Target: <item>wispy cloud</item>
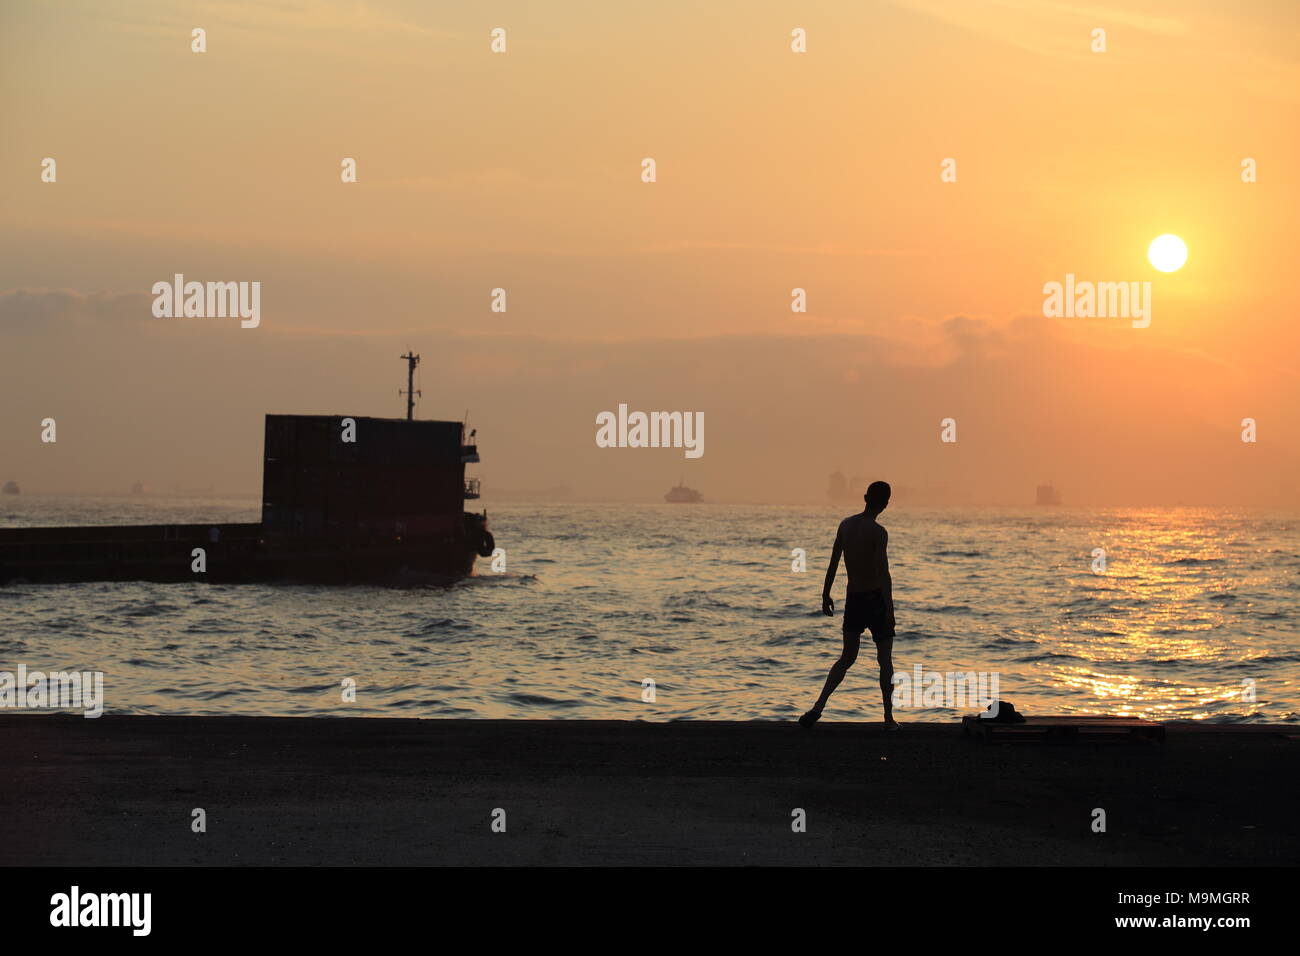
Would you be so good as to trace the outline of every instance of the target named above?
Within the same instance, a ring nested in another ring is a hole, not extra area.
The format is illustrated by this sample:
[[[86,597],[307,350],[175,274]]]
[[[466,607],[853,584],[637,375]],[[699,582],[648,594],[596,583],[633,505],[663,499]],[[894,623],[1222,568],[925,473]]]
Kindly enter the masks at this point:
[[[197,26],[208,31],[210,48],[217,49],[222,30],[253,40],[263,40],[279,46],[296,46],[347,55],[354,53],[368,57],[373,53],[367,46],[358,51],[358,36],[392,40],[404,38],[424,43],[458,36],[452,32],[433,28],[368,3],[339,0],[201,0],[180,6],[167,3],[152,3],[118,7],[91,5],[86,12],[117,23],[121,29],[144,33],[186,35]],[[401,47],[389,47],[388,56],[402,56]]]
[[[1085,57],[1090,55],[1089,42],[1091,29],[1099,27],[1111,31],[1118,26],[1158,36],[1181,36],[1192,32],[1190,24],[1181,18],[1140,13],[1127,9],[1104,6],[1055,3],[1048,0],[988,0],[982,3],[954,3],[949,0],[890,0],[897,6],[1034,54],[1056,57]]]
[[[785,255],[852,257],[925,256],[933,253],[915,249],[846,246],[834,243],[823,243],[812,245],[804,245],[742,241],[679,239],[655,243],[645,247],[644,251],[655,253],[675,253],[699,250],[741,251],[752,252],[768,252]]]
[[[124,293],[105,291],[86,293],[71,289],[29,288],[18,288],[0,291],[0,332],[28,332],[47,328],[54,324],[80,320],[96,322],[116,322],[151,319],[151,296],[145,293]]]

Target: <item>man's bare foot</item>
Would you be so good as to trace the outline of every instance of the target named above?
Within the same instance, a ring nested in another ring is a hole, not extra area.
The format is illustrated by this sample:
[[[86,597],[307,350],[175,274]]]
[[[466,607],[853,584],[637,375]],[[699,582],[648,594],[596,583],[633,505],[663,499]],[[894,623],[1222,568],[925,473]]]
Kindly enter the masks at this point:
[[[798,723],[806,729],[810,729],[819,720],[822,715],[821,710],[814,709],[809,711],[799,718]]]
[[[900,726],[891,716],[884,721],[884,728],[886,732],[896,732],[902,729]]]

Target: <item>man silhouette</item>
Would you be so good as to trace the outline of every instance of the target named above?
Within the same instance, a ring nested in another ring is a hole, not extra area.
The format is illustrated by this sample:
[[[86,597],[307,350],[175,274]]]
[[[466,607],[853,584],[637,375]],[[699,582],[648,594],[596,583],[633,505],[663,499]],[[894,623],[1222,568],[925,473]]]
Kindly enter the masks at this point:
[[[831,592],[842,554],[845,560],[848,582],[843,619],[843,651],[831,668],[820,696],[814,707],[798,720],[803,727],[811,727],[819,720],[828,699],[857,658],[862,630],[870,629],[877,651],[886,730],[897,730],[899,725],[892,718],[892,646],[895,630],[892,587],[887,558],[888,533],[875,519],[888,505],[891,489],[888,483],[875,480],[864,494],[865,508],[863,512],[846,518],[839,525],[824,585],[822,611],[832,617],[834,608]]]

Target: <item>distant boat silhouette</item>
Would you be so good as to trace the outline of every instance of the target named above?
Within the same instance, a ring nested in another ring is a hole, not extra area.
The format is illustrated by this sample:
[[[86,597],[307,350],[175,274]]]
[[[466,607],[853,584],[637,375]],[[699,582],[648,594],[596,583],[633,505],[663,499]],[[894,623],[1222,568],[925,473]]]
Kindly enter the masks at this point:
[[[850,497],[847,480],[841,471],[837,470],[828,477],[828,482],[826,496],[829,500],[836,502],[843,501]]]
[[[1061,505],[1061,498],[1056,488],[1051,485],[1039,485],[1036,490],[1036,504],[1041,505]]]
[[[0,491],[5,494],[15,495],[20,494],[20,490],[18,484],[14,481],[10,480],[5,483]]]
[[[668,503],[697,503],[703,500],[703,496],[701,492],[687,487],[682,483],[683,479],[679,479],[679,484],[671,489],[663,498]]]

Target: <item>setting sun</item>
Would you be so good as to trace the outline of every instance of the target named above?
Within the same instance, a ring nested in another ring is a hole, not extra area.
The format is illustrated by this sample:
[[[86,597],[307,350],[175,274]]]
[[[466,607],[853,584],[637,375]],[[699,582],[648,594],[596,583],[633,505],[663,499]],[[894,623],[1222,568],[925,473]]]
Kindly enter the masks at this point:
[[[1148,259],[1157,270],[1164,272],[1175,272],[1185,264],[1188,253],[1186,244],[1181,238],[1172,234],[1164,234],[1155,238],[1151,243],[1148,250]]]

